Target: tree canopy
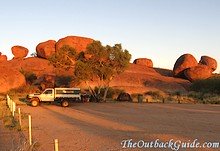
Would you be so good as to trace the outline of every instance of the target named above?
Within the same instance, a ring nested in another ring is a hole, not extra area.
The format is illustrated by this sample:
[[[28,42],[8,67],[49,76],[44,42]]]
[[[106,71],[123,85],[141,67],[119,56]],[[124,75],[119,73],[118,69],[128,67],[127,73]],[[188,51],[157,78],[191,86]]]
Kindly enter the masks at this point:
[[[76,50],[73,48],[67,45],[65,45],[62,47],[52,55],[49,59],[50,63],[56,68],[63,68],[63,69],[67,70],[74,67],[75,65],[76,60],[77,56]]]

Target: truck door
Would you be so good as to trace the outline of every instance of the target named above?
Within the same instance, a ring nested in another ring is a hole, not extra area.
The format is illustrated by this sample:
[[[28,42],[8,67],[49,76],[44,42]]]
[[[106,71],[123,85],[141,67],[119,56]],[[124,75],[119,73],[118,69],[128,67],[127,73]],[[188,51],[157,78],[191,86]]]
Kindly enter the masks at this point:
[[[54,101],[54,90],[52,89],[46,89],[41,95],[41,100],[44,101]]]

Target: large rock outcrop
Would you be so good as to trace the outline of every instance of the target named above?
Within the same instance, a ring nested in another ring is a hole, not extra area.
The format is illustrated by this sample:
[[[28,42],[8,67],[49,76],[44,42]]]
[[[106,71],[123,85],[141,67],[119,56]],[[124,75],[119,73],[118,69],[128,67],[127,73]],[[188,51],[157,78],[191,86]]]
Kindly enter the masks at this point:
[[[65,45],[67,45],[73,48],[78,52],[80,52],[86,50],[87,45],[93,42],[93,39],[89,38],[74,36],[68,36],[59,40],[58,41],[56,44],[56,51],[58,50]]]
[[[6,67],[16,69],[19,71],[20,70],[24,70],[26,72],[32,72],[36,74],[38,76],[45,74],[49,74],[54,73],[54,69],[53,65],[50,64],[48,60],[40,58],[34,57],[28,57],[30,58],[21,59],[23,60],[17,59],[13,59],[4,64]]]
[[[18,46],[13,46],[11,49],[13,56],[14,54],[14,59],[21,58],[22,58],[26,57],[29,51],[28,49],[22,46],[20,46],[16,45]]]
[[[179,91],[184,92],[189,88],[190,84],[188,80],[166,76],[161,75],[160,73],[153,68],[151,68],[144,66],[133,64],[128,65],[130,66],[125,71],[119,75],[114,77],[110,84],[110,88],[111,87],[122,89],[131,94],[134,93],[145,93],[148,91],[157,91],[170,92]]]
[[[2,67],[1,65],[0,70],[0,85],[1,85],[0,89],[0,93],[5,93],[11,89],[19,88],[20,87],[25,85],[26,83],[24,75],[19,72],[18,70],[12,68]]]
[[[190,80],[192,82],[197,80],[201,80],[206,79],[210,77],[211,77],[212,73],[212,69],[205,65],[197,65],[199,66],[192,67],[185,70],[184,73],[188,80]]]
[[[49,40],[38,44],[36,48],[37,56],[37,57],[47,59],[52,55],[55,53],[55,47],[56,41],[54,40]]]
[[[199,62],[199,64],[208,66],[208,67],[212,69],[212,71],[215,71],[217,68],[217,61],[215,59],[208,56],[202,56]]]
[[[143,58],[137,58],[139,59],[135,59],[133,63],[136,64],[140,65],[144,65],[148,67],[153,67],[153,63],[151,59]]]
[[[193,55],[189,54],[185,54],[181,56],[180,56],[175,63],[173,70],[173,75],[177,77],[186,78],[184,75],[184,70],[188,69],[189,68],[194,67],[198,65],[197,61]]]

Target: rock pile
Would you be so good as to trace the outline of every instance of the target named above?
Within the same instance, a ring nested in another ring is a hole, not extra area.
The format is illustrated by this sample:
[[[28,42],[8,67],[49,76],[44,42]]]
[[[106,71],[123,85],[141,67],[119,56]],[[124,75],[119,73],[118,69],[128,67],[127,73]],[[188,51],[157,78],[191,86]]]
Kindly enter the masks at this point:
[[[65,45],[67,45],[74,48],[77,52],[80,52],[86,50],[87,45],[93,42],[94,40],[90,38],[81,37],[75,36],[68,36],[63,38],[62,38],[57,42],[54,40],[50,40],[39,43],[36,47],[36,52],[37,56],[35,57],[25,58],[27,55],[29,51],[28,49],[22,46],[17,45],[12,47],[11,49],[12,53],[14,56],[12,60],[7,61],[7,56],[3,55],[0,52],[0,73],[1,71],[0,80],[1,87],[0,89],[0,93],[4,93],[11,89],[18,88],[26,84],[25,78],[23,74],[20,72],[22,71],[26,73],[31,73],[35,74],[38,78],[42,77],[42,75],[49,75],[54,74],[54,67],[50,64],[49,63],[48,58]],[[54,84],[54,82],[50,82],[48,78],[48,76],[47,77],[43,76],[45,79],[43,80],[47,82],[45,82],[41,84],[47,83]],[[63,71],[60,72],[63,73]],[[44,88],[43,85],[42,88]]]
[[[178,77],[190,80],[192,82],[198,80],[206,79],[210,77],[211,77],[213,70],[214,72],[217,68],[217,61],[214,59],[208,56],[202,56],[198,64],[194,56],[190,54],[184,54],[178,58],[173,68],[173,75],[176,77]]]
[[[42,58],[47,59],[53,54],[61,48],[66,45],[73,48],[78,52],[80,52],[86,50],[87,45],[93,42],[94,40],[90,38],[74,36],[68,36],[63,38],[62,38],[57,41],[57,42],[53,40],[49,40],[44,42],[39,43],[36,48],[37,56],[38,57]]]

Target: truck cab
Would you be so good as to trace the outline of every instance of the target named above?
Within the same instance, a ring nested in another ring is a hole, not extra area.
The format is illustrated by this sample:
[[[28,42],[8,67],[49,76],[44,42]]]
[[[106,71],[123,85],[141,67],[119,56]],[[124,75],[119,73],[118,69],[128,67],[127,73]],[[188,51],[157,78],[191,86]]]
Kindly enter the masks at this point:
[[[54,89],[47,89],[40,95],[40,99],[43,101],[47,101],[45,102],[50,101],[48,102],[53,101],[54,101]]]

